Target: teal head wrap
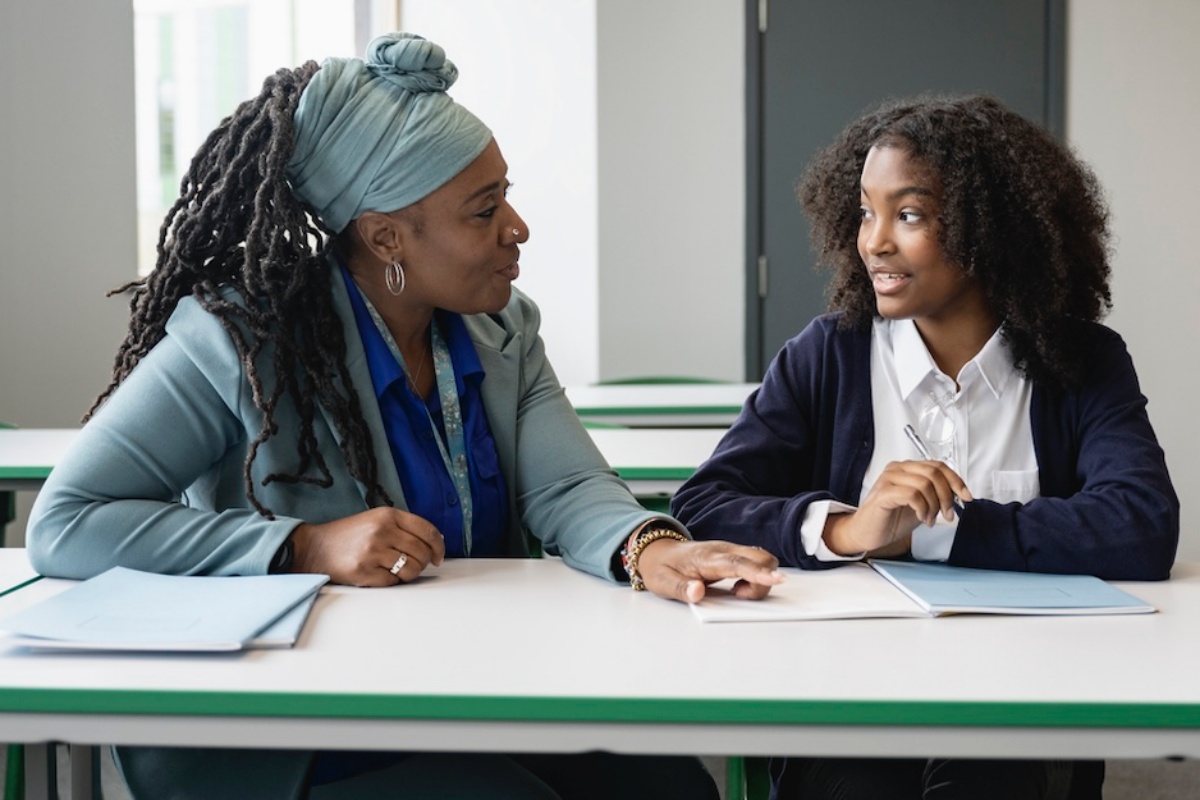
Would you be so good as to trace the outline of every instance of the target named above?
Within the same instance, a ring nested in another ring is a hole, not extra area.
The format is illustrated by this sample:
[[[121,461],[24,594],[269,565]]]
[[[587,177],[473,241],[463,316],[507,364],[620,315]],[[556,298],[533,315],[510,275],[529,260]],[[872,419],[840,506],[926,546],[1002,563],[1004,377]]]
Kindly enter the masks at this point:
[[[473,114],[453,101],[445,92],[457,80],[458,71],[440,46],[413,34],[393,33],[374,39],[367,48],[366,59],[327,59],[306,86],[294,116],[294,152],[287,169],[295,195],[312,208],[330,230],[339,231],[365,211],[393,211],[415,203],[449,181],[478,157],[492,138],[491,131]]]

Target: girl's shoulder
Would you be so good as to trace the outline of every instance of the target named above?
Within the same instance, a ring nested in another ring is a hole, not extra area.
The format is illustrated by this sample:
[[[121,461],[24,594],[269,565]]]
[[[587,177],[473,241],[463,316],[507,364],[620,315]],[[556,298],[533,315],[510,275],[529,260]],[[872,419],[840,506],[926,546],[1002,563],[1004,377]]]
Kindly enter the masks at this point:
[[[824,314],[814,318],[795,336],[785,344],[785,350],[805,352],[852,351],[856,348],[869,347],[872,335],[873,326],[870,320],[860,323],[850,323],[841,311]]]

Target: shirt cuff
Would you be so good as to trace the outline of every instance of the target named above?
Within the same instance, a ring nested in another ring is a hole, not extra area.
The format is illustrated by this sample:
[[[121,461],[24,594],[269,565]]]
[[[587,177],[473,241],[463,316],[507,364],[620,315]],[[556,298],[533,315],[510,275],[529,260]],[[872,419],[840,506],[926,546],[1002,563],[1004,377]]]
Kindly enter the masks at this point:
[[[805,516],[800,529],[801,543],[806,554],[823,562],[856,561],[861,560],[865,554],[850,555],[848,556],[837,554],[827,547],[823,538],[824,527],[829,514],[849,513],[855,511],[855,507],[833,500],[813,501],[805,511]]]
[[[957,513],[953,522],[946,522],[940,514],[933,527],[920,525],[914,529],[911,541],[911,552],[914,560],[943,562],[947,561],[955,539],[960,518]]]

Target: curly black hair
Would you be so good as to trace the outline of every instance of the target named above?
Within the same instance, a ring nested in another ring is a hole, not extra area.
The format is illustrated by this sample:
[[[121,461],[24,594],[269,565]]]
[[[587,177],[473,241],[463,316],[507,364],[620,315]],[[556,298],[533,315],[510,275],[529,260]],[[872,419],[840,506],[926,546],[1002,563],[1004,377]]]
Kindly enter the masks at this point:
[[[980,282],[989,308],[1003,323],[1003,335],[1017,366],[1031,379],[1062,387],[1078,380],[1083,364],[1086,337],[1077,321],[1099,321],[1111,307],[1108,212],[1098,180],[1089,168],[1051,134],[988,96],[922,96],[884,101],[850,125],[810,163],[798,186],[798,197],[812,223],[812,241],[821,265],[834,270],[828,291],[829,309],[843,312],[843,326],[861,326],[877,315],[875,296],[856,244],[860,221],[860,177],[868,151],[875,145],[899,147],[934,171],[941,183],[938,239],[948,258]]]
[[[121,286],[109,294],[130,293],[131,324],[115,358],[112,380],[83,419],[88,420],[150,350],[164,338],[167,321],[182,297],[191,295],[222,323],[235,345],[253,391],[253,401],[263,416],[260,431],[250,444],[243,469],[248,501],[266,518],[274,515],[258,501],[250,471],[259,447],[277,432],[274,412],[286,394],[294,404],[302,422],[294,472],[266,475],[263,486],[275,481],[330,486],[333,481],[312,428],[318,403],[331,413],[350,473],[367,487],[370,506],[393,504],[380,485],[370,434],[346,366],[346,346],[340,320],[334,311],[326,253],[333,234],[293,195],[285,171],[294,150],[293,115],[305,86],[320,67],[311,61],[295,69],[282,69],[266,79],[259,95],[243,103],[211,133],[196,154],[181,182],[180,196],[168,212],[159,232],[156,269],[147,277]],[[232,287],[242,297],[239,303],[221,292]],[[259,363],[270,355],[270,371],[264,373]]]

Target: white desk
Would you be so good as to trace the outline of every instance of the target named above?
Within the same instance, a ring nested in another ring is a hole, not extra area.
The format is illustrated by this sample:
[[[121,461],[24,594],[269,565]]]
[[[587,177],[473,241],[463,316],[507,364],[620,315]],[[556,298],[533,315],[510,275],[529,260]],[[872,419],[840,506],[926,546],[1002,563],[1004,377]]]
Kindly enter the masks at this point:
[[[1180,566],[1170,583],[1121,585],[1162,609],[1159,614],[1103,617],[973,617],[702,625],[686,607],[586,576],[550,559],[450,561],[415,585],[373,590],[326,588],[296,649],[207,656],[41,655],[0,647],[0,741],[140,744],[535,751],[560,752],[602,748],[626,753],[775,754],[1071,758],[1200,756],[1200,566]],[[0,599],[0,614],[9,613],[54,589],[55,583],[42,580]]]
[[[73,440],[78,429],[0,429],[0,491],[17,490],[37,490]]]
[[[588,433],[608,462],[629,487],[633,494],[640,498],[670,498],[683,482],[691,476],[699,465],[709,457],[726,431],[721,428],[589,428]]]
[[[610,429],[587,430],[606,459],[639,497],[669,497],[711,453],[724,431],[720,428]],[[20,430],[0,430],[0,490],[38,489],[76,435],[78,429],[24,429]]]
[[[566,396],[581,417],[627,426],[670,427],[727,427],[735,420],[747,398],[760,385],[756,383],[732,384],[634,384],[570,386],[565,387]]]
[[[11,591],[15,591],[39,576],[33,569],[24,556],[10,555],[0,556],[0,598]]]

